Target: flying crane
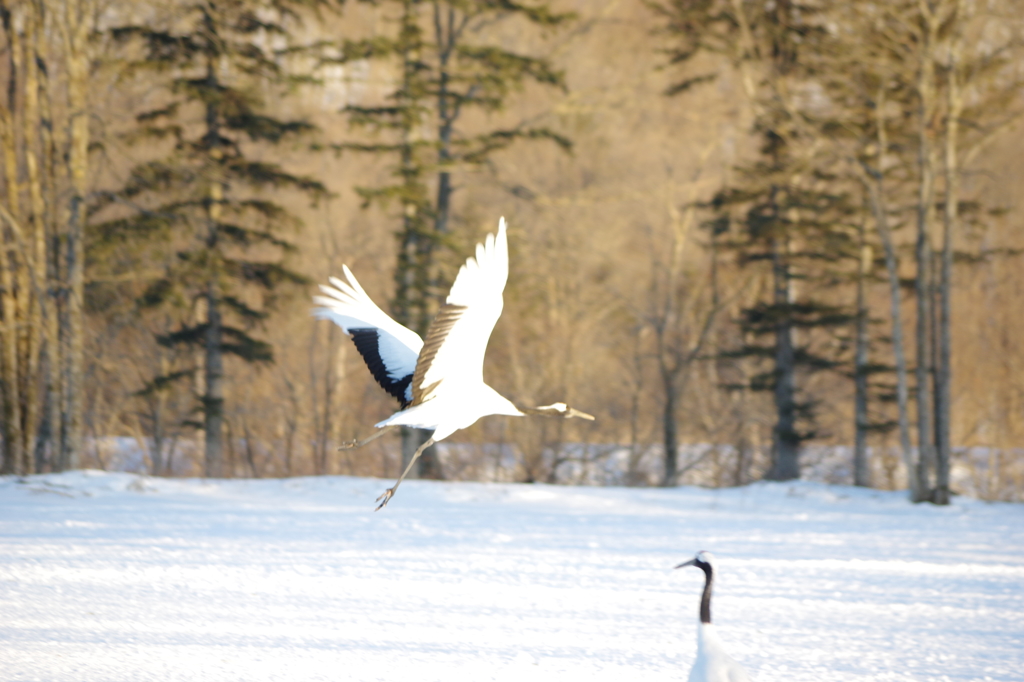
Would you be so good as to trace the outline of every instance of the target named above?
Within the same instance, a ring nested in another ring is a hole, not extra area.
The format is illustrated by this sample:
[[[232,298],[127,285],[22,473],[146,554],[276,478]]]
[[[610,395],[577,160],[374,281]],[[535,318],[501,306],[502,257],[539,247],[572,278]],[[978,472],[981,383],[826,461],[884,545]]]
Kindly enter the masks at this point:
[[[417,449],[395,484],[378,497],[376,511],[386,506],[424,449],[489,415],[525,416],[538,415],[595,420],[592,416],[560,402],[540,407],[518,407],[484,382],[482,372],[486,345],[503,308],[503,291],[508,277],[508,250],[505,219],[501,217],[497,234],[488,235],[459,271],[448,296],[430,324],[425,340],[387,315],[369,298],[347,266],[343,266],[343,279],[330,277],[330,285],[321,285],[322,296],[315,297],[315,316],[335,322],[352,340],[378,384],[401,403],[401,410],[375,425],[379,431],[365,439],[342,447],[359,447],[399,426],[433,430],[432,436]]]

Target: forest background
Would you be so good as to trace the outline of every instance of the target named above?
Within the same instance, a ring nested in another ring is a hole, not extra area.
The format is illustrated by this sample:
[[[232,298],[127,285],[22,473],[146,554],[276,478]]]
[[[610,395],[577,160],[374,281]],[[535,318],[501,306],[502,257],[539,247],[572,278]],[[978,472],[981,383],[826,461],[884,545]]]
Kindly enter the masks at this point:
[[[503,214],[510,222],[510,275],[503,312],[489,346],[485,377],[499,391],[526,405],[562,399],[598,416],[596,424],[491,418],[457,434],[419,473],[435,478],[567,482],[605,480],[634,485],[732,485],[804,475],[829,452],[836,481],[909,490],[913,499],[944,503],[956,491],[1012,501],[1024,496],[1024,347],[1020,338],[1022,215],[1016,202],[1024,171],[1022,7],[1015,1],[932,0],[862,3],[723,0],[514,2],[503,0],[419,1],[237,0],[158,3],[87,0],[3,0],[0,51],[0,224],[0,376],[4,474],[111,466],[127,441],[152,475],[286,476],[316,474],[395,476],[415,434],[342,452],[336,449],[394,410],[340,330],[310,316],[316,287],[348,265],[376,302],[421,335],[460,264]]]

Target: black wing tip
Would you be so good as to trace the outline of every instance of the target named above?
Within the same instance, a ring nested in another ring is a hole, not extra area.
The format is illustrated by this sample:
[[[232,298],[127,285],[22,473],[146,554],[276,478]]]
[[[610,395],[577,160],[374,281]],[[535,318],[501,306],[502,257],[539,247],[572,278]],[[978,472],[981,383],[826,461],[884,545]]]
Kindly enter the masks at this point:
[[[391,377],[385,364],[379,353],[379,330],[373,326],[368,328],[349,328],[348,333],[375,380],[385,391],[400,402],[402,409],[408,408],[410,402],[406,394],[413,377],[411,373],[397,380]]]

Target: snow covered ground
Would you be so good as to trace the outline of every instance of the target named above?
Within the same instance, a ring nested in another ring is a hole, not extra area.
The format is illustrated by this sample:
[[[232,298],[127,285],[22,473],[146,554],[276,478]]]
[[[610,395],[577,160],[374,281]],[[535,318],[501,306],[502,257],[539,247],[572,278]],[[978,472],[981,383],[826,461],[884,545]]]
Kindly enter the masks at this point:
[[[701,571],[670,568],[702,548],[716,553],[720,569],[712,609],[721,637],[758,682],[873,680],[1024,680],[1024,506],[958,498],[949,509],[909,505],[903,495],[810,483],[764,484],[729,490],[581,488],[536,485],[406,482],[385,511],[373,513],[373,500],[391,482],[340,477],[220,481],[165,479],[86,471],[21,479],[0,478],[0,679],[56,682],[176,680],[385,680],[395,682],[514,680],[684,680],[693,658]]]

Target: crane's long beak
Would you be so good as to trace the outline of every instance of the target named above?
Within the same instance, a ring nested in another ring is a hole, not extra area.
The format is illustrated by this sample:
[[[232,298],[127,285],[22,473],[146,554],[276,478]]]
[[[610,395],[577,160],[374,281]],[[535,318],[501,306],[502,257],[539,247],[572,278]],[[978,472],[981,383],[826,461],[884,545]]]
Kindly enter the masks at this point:
[[[695,558],[688,561],[678,565],[673,568],[677,569],[688,566],[695,565],[697,559]]]
[[[571,407],[568,407],[565,417],[568,418],[576,417],[591,421],[597,419],[593,416]]]

